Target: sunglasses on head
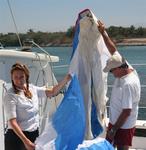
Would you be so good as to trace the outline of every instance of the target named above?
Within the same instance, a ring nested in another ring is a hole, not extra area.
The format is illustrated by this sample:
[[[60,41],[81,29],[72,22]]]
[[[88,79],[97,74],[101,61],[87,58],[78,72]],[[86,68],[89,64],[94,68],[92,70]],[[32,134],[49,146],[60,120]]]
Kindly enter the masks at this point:
[[[25,65],[17,63],[13,65],[12,64],[12,69],[18,68],[22,69],[20,68],[25,69],[26,68]]]
[[[116,68],[114,68],[109,71],[109,72],[113,73],[112,72],[118,68],[120,68],[118,67]]]
[[[126,62],[120,66],[116,68],[111,69],[110,72],[112,72],[118,68],[121,69],[122,68],[126,68],[124,69],[128,68],[128,64]]]

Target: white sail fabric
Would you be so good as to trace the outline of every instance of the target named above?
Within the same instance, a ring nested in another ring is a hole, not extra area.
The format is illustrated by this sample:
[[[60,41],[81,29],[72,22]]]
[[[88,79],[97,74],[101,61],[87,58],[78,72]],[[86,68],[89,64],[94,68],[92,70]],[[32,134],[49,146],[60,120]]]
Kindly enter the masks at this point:
[[[79,80],[83,96],[85,106],[86,116],[86,132],[85,139],[93,139],[93,135],[95,137],[99,135],[102,131],[102,127],[103,127],[106,114],[106,102],[107,82],[106,84],[107,78],[107,74],[106,74],[102,71],[105,66],[106,62],[110,55],[106,47],[102,37],[99,32],[97,26],[97,19],[91,11],[87,9],[81,12],[78,17],[76,25],[76,31],[73,44],[73,52],[72,59],[70,65],[69,72],[72,73],[76,74]],[[92,102],[94,102],[96,109],[97,115],[94,114],[97,119],[96,123],[93,126],[91,123],[91,114]],[[96,133],[92,130],[96,129]]]
[[[93,140],[87,140],[85,141],[81,144],[79,144],[77,149],[75,150],[114,150],[114,147],[106,140],[102,138],[98,138],[100,137],[97,138]]]

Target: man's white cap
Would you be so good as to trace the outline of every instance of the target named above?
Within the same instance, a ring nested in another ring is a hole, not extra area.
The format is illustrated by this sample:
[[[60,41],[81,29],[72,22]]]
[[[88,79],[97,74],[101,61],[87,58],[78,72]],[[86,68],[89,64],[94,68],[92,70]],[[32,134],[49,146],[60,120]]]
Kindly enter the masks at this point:
[[[123,62],[122,56],[117,52],[119,51],[114,52],[114,53],[107,61],[105,68],[102,70],[105,72],[109,72],[111,69],[119,67],[124,63],[125,63],[125,61]]]

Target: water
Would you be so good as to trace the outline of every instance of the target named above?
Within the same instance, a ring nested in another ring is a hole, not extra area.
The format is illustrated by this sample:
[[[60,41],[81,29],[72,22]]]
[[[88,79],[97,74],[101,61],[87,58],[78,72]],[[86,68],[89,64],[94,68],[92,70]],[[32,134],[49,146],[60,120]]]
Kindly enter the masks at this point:
[[[122,47],[118,47],[119,52],[127,59],[129,63],[133,65],[133,66],[137,71],[138,72],[142,87],[141,98],[140,103],[140,107],[146,107],[146,46],[124,46]],[[68,71],[68,65],[70,61],[71,51],[72,53],[72,48],[70,47],[46,47],[45,50],[49,52],[51,55],[55,55],[59,56],[60,60],[58,63],[53,63],[53,70],[56,77],[58,81],[60,81]],[[146,119],[146,109],[141,108],[139,111],[139,119]],[[110,73],[108,79],[108,84],[111,85],[112,85],[114,79],[112,75]],[[110,89],[110,86],[107,95],[110,96],[111,87]]]

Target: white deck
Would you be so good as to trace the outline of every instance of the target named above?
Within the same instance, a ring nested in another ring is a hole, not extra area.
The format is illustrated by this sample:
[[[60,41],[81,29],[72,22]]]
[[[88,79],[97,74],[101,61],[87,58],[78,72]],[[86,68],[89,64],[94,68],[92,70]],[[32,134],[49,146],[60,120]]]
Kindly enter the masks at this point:
[[[132,148],[138,150],[146,150],[146,137],[134,136],[133,140],[133,144]],[[145,131],[145,135],[146,133],[146,120],[137,120],[136,124],[136,128],[139,129],[144,129]]]

